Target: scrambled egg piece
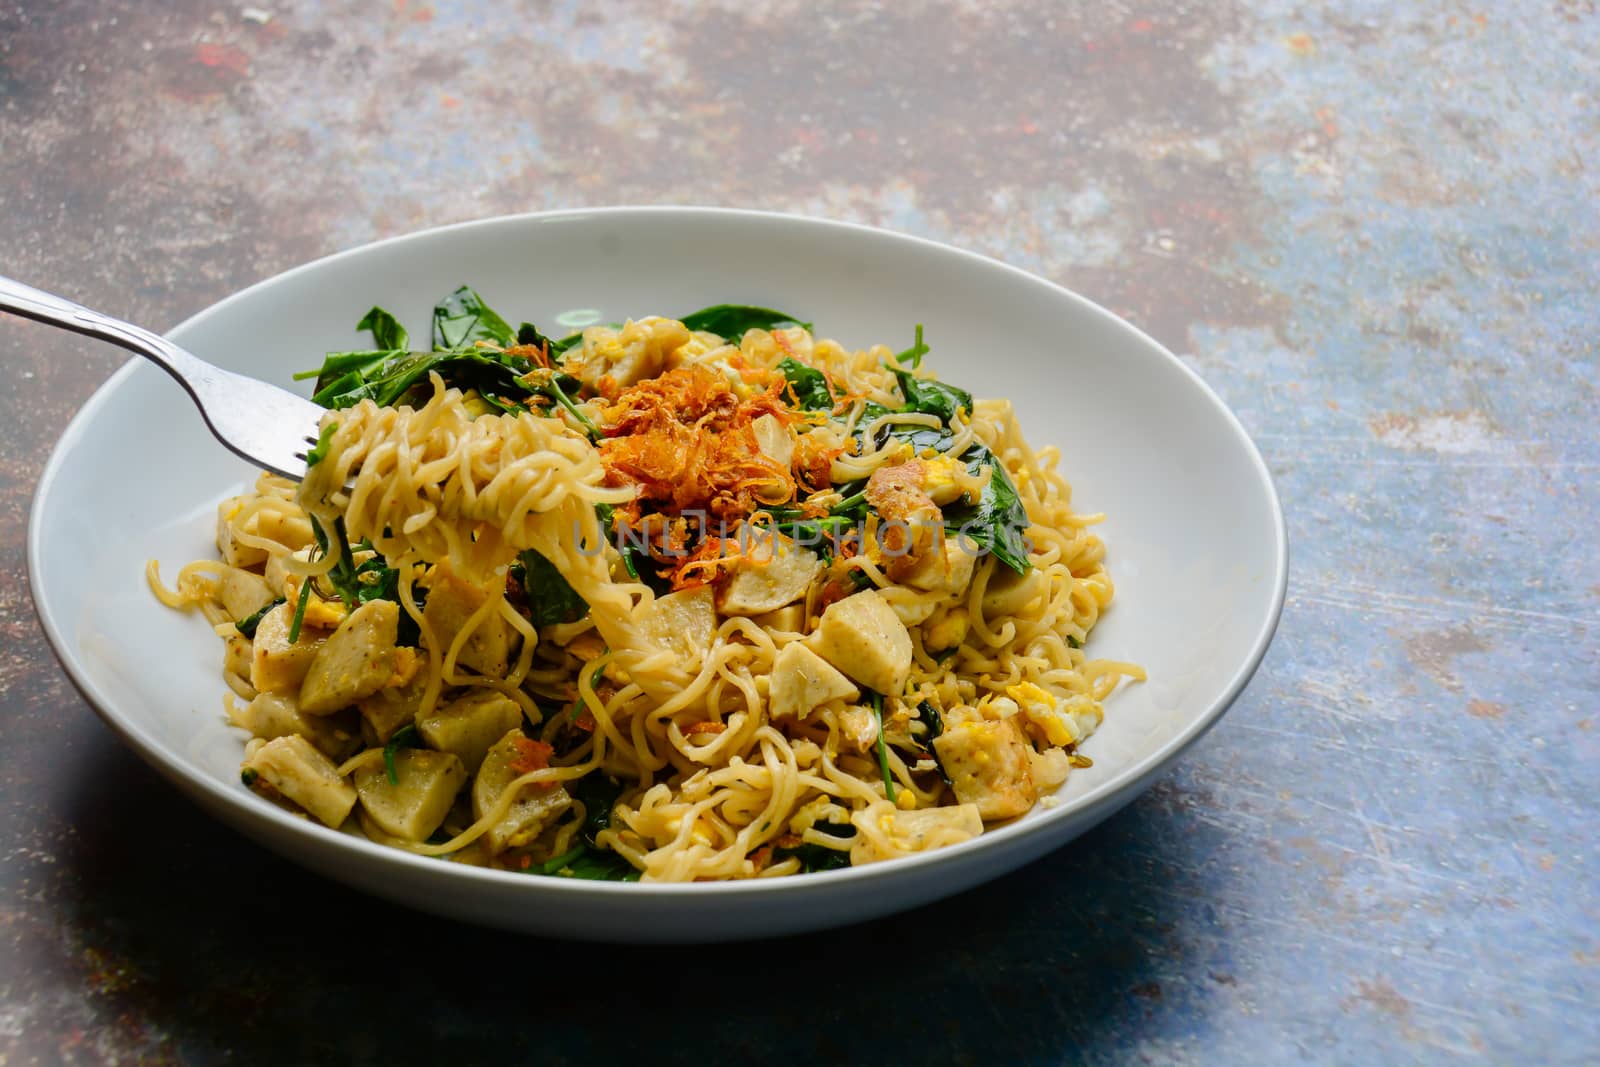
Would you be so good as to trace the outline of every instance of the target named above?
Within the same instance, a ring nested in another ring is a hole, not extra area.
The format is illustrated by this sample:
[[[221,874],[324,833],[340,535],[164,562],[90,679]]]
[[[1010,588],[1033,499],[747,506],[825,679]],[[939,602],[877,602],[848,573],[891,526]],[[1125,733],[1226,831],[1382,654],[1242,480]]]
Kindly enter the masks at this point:
[[[1099,724],[1099,714],[1092,701],[1077,696],[1062,700],[1031,681],[1007,687],[1006,692],[1020,710],[1022,716],[1040,732],[1050,745],[1061,747],[1082,742]]]

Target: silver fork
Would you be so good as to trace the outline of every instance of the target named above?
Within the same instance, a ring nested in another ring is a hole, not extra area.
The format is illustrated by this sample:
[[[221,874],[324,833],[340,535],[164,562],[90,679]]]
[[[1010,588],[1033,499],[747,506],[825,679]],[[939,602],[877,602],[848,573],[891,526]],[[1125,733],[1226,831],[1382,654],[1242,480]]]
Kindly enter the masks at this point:
[[[319,421],[325,409],[281,388],[222,369],[204,361],[153,332],[0,275],[0,310],[107,341],[150,359],[177,379],[194,401],[209,429],[224,446],[254,465],[297,481],[304,477],[306,449],[317,440]]]

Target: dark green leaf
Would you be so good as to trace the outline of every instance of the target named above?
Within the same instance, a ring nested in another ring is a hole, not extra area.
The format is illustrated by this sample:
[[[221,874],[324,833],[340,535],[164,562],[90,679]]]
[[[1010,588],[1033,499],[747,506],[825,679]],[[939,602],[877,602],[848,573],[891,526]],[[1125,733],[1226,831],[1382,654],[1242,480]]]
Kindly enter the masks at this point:
[[[902,369],[892,368],[907,402],[903,410],[937,415],[948,424],[953,425],[958,411],[970,412],[972,408],[972,397],[970,393],[957,387],[917,376]]]
[[[318,378],[318,387],[311,400],[330,409],[344,409],[368,398],[383,407],[403,402],[419,383],[425,391],[427,374],[437,371],[450,388],[474,389],[487,398],[516,401],[528,397],[534,390],[519,379],[533,369],[531,362],[520,356],[492,350],[474,350],[458,352],[347,353],[330,356]],[[349,360],[350,356],[363,356],[362,360]],[[425,393],[409,399],[425,399]],[[337,362],[334,372],[328,369]]]
[[[516,343],[520,345],[553,348],[554,343],[535,326],[531,323],[523,322],[519,327],[516,334]]]
[[[561,357],[572,348],[582,344],[582,332],[578,331],[551,342],[550,351],[553,358],[559,363]]]
[[[393,315],[381,307],[373,306],[357,325],[357,330],[367,330],[371,332],[375,346],[380,349],[404,351],[410,347],[408,333]]]
[[[279,597],[249,616],[239,620],[235,624],[236,630],[243,636],[253,639],[260,622],[267,613],[286,602],[285,598]]]
[[[776,367],[783,372],[788,383],[787,391],[793,396],[794,406],[802,410],[832,411],[836,402],[828,388],[826,378],[821,371],[802,364],[787,355]]]
[[[681,321],[690,331],[703,331],[713,333],[734,344],[738,344],[749,329],[773,330],[781,327],[798,326],[811,330],[811,324],[802,322],[783,312],[754,306],[723,304],[705,308],[683,317]]]
[[[570,863],[561,872],[561,876],[585,880],[635,882],[640,881],[641,873],[624,858],[611,850],[590,848],[586,852]]]
[[[845,868],[851,865],[849,849],[839,850],[815,843],[806,842],[793,847],[776,847],[773,854],[774,860],[779,861],[792,857],[800,859],[802,874]],[[843,839],[853,838],[856,832],[854,826],[829,823],[815,823],[812,828],[819,832]]]
[[[1019,575],[1026,575],[1031,568],[1025,533],[1030,524],[1025,507],[1021,503],[1014,485],[1003,466],[985,446],[977,444],[962,456],[972,474],[979,474],[984,466],[992,467],[992,475],[977,504],[963,504],[944,508],[946,529],[968,538],[982,550],[989,552]]]
[[[624,789],[623,784],[600,771],[594,771],[581,778],[571,789],[574,798],[583,804],[586,812],[584,826],[581,834],[583,841],[595,846],[597,835],[609,826],[613,810]]]
[[[515,334],[507,323],[482,301],[481,297],[470,287],[464,285],[436,304],[433,315],[433,347],[436,352],[470,349],[478,341],[486,341],[500,347],[508,347],[515,343]]]
[[[530,621],[536,626],[546,626],[575,621],[588,613],[588,604],[574,590],[554,564],[535,550],[527,550],[519,556],[522,582],[530,610]]]

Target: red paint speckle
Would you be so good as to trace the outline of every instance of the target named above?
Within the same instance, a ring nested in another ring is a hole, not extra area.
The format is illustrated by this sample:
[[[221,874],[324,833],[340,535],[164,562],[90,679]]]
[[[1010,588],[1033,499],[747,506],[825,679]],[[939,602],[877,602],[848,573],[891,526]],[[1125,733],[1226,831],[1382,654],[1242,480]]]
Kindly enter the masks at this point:
[[[246,77],[249,73],[250,62],[248,55],[233,45],[204,42],[195,47],[195,59],[204,66],[233,74],[238,77]]]
[[[1136,33],[1145,33],[1150,32],[1153,28],[1153,24],[1150,20],[1141,18],[1136,20],[1130,24],[1130,29]]]

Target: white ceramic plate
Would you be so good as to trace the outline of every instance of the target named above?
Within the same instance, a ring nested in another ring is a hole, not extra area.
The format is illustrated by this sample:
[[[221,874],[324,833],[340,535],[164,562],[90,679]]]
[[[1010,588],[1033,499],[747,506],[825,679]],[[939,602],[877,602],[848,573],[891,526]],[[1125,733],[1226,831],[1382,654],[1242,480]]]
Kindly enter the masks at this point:
[[[207,360],[287,387],[294,371],[318,366],[325,350],[359,346],[353,323],[374,303],[390,308],[415,331],[424,328],[434,299],[467,282],[496,309],[554,330],[564,312],[590,308],[602,319],[685,312],[721,301],[779,307],[816,322],[819,333],[853,347],[909,344],[914,323],[925,323],[932,369],[981,396],[1011,396],[1032,445],[1059,444],[1080,511],[1100,511],[1118,597],[1088,646],[1095,655],[1143,663],[1151,679],[1112,696],[1103,727],[1084,748],[1095,766],[1074,772],[1055,805],[958,847],[858,869],[766,881],[683,885],[612,884],[533,877],[418,858],[292,816],[246,792],[237,779],[243,736],[223,723],[219,647],[200,618],[162,608],[143,583],[145,561],[158,558],[169,580],[183,562],[211,555],[215,503],[253,481],[253,472],[212,440],[183,392],[159,370],[136,359],[116,373],[68,426],[40,481],[29,527],[30,575],[41,621],[64,666],[107,723],[151,765],[211,812],[276,851],[341,882],[429,911],[511,929],[621,941],[705,941],[800,932],[879,916],[963,890],[1056,848],[1123,806],[1224,713],[1265,653],[1282,607],[1288,558],[1283,518],[1267,469],[1237,420],[1193,373],[1148,337],[1089,301],[1012,267],[924,240],[843,224],[765,214],[703,209],[621,208],[493,219],[389,240],[315,262],[249,288],[182,323],[170,337]]]

